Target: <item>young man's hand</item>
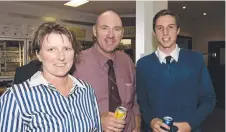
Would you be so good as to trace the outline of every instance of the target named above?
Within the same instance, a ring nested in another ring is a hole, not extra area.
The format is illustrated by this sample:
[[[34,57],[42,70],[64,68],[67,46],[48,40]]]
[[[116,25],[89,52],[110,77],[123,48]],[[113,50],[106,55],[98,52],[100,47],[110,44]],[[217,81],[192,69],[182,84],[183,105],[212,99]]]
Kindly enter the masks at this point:
[[[174,122],[173,125],[178,127],[178,132],[191,132],[191,128],[189,124],[186,122]]]
[[[170,129],[170,127],[162,122],[162,120],[158,118],[154,118],[150,123],[150,126],[153,131],[154,132],[167,132],[167,131],[162,129],[161,127],[163,127],[168,130]]]

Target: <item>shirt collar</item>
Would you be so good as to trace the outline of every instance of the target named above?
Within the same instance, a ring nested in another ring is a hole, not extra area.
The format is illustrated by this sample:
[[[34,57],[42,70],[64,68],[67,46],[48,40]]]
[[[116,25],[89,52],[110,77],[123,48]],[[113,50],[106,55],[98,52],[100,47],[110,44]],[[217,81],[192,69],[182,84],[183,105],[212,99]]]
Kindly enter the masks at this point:
[[[101,67],[105,67],[103,66],[107,65],[107,61],[110,59],[108,58],[98,51],[98,49],[94,46],[98,44],[96,42],[92,48],[91,46],[91,49],[92,53],[97,57],[95,57],[98,61]],[[114,68],[116,65],[115,66],[116,58],[116,53],[115,55],[112,59]]]
[[[41,84],[47,86],[49,86],[49,84],[43,76],[42,77],[41,71],[38,71],[30,78],[29,83],[31,87],[40,85]]]
[[[159,46],[155,52],[156,55],[159,59],[160,63],[166,63],[165,57],[167,56],[169,55],[167,55],[160,50],[159,48]],[[172,56],[171,63],[174,59],[177,63],[178,62],[179,54],[180,49],[176,43],[176,47],[170,54],[171,58]]]
[[[40,85],[44,85],[48,87],[46,88],[49,88],[53,90],[56,90],[56,88],[45,79],[41,73],[41,71],[38,71],[30,78],[29,83],[30,87],[38,86]],[[77,79],[69,74],[67,75],[72,79],[73,83],[73,88],[72,88],[70,93],[75,90],[76,86],[81,88],[85,88],[85,86]]]

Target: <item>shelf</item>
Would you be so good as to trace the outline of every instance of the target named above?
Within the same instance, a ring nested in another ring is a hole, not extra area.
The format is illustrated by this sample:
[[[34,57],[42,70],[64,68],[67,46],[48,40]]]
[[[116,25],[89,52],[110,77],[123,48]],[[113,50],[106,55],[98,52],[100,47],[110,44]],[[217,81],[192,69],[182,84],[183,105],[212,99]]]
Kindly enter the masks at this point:
[[[0,52],[7,53],[19,53],[21,51],[0,51]]]
[[[14,80],[14,76],[0,76],[0,80],[3,81],[13,81]]]
[[[27,63],[28,50],[27,46],[28,48],[29,43],[28,39],[19,39],[13,38],[1,37],[0,40],[0,82],[3,81],[13,81],[14,79],[16,68],[21,66]]]
[[[24,61],[7,61],[5,62],[1,62],[0,64],[9,63],[19,63]]]

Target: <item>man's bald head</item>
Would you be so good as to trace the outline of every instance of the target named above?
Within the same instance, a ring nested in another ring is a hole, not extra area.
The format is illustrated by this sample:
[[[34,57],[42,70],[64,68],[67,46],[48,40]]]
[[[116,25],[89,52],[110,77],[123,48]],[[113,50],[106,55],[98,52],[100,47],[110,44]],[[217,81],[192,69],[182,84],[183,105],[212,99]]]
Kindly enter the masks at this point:
[[[96,39],[96,41],[97,45],[96,45],[100,52],[109,58],[111,58],[108,56],[112,56],[112,55],[120,43],[121,39],[123,38],[124,30],[122,26],[122,21],[120,17],[116,12],[112,11],[104,11],[97,19],[96,24],[97,25],[93,26],[93,34]]]
[[[122,26],[122,21],[119,15],[115,12],[111,10],[107,10],[109,11],[106,11],[100,14],[97,19],[96,22],[95,26],[96,25],[98,25],[101,21],[102,23],[102,20],[110,19],[114,19],[120,23],[121,25],[119,26]]]

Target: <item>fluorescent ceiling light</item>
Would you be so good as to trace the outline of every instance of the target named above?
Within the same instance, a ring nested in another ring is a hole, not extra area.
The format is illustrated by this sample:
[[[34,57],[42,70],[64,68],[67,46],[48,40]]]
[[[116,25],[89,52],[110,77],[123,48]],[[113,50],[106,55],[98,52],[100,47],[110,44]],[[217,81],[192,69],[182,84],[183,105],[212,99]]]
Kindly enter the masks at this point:
[[[203,15],[207,15],[207,13],[203,13]]]
[[[186,9],[186,6],[183,6],[183,9]]]
[[[43,17],[42,20],[49,22],[55,22],[56,20],[56,18],[54,17]]]
[[[76,7],[77,7],[86,3],[90,1],[87,0],[72,0],[68,2],[63,5],[69,6]]]

